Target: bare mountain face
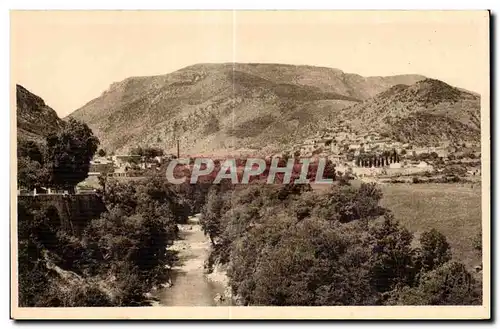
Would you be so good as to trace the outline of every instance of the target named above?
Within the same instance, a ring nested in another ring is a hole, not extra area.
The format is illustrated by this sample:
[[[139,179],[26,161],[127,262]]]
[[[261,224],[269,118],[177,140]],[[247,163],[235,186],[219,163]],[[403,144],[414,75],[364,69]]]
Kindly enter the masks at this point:
[[[179,139],[182,153],[209,153],[243,151],[269,153],[295,143],[313,133],[331,117],[342,109],[365,100],[398,84],[412,84],[426,77],[415,75],[406,75],[386,77],[363,77],[330,68],[273,64],[197,64],[166,75],[147,77],[135,77],[113,84],[100,96],[74,112],[70,116],[87,123],[101,141],[101,145],[109,151],[125,152],[136,145],[152,145],[171,151],[175,150],[175,140]]]
[[[416,145],[425,146],[436,144],[447,141],[452,143],[473,142],[480,142],[480,96],[451,86],[441,81],[432,79],[425,79],[409,86],[405,85],[396,85],[374,97],[363,102],[347,108],[341,113],[340,117],[350,123],[354,130],[359,132],[369,129],[384,132],[394,139],[404,142],[409,142]]]
[[[30,92],[21,85],[16,85],[17,113],[17,135],[18,139],[24,139],[33,140],[38,142],[44,140],[46,136],[52,132],[59,130],[63,124],[63,120],[59,118],[54,110],[45,104],[45,102],[38,96]]]

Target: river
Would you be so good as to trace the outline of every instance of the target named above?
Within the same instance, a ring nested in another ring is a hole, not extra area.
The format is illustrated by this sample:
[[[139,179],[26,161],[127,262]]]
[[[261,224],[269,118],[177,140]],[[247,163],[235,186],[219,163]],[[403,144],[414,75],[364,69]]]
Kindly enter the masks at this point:
[[[157,292],[156,297],[159,301],[159,306],[216,306],[221,304],[216,303],[215,299],[218,294],[223,296],[224,288],[222,284],[208,280],[204,272],[204,263],[208,256],[210,248],[210,243],[208,239],[204,234],[199,223],[199,214],[190,218],[187,224],[179,225],[179,235],[180,239],[175,241],[173,245],[170,249],[178,251],[179,260],[171,270],[172,286],[163,288]]]

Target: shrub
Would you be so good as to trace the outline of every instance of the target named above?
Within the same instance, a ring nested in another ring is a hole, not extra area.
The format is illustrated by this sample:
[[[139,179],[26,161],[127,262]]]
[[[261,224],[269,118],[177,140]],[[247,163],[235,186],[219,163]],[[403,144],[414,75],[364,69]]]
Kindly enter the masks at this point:
[[[420,280],[420,284],[415,288],[405,287],[399,291],[395,292],[395,296],[391,302],[392,304],[407,305],[477,305],[481,304],[481,296],[480,289],[472,277],[463,264],[455,262],[448,262],[425,274]]]

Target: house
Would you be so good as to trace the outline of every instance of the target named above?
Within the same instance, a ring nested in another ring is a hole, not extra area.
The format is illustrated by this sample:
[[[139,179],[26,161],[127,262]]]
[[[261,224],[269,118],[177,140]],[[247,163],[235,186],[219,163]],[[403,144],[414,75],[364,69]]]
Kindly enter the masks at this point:
[[[159,170],[159,164],[155,162],[151,163],[147,163],[146,165],[146,169],[155,170]]]
[[[334,143],[333,142],[330,146],[330,151],[335,154],[339,154],[340,152],[340,148],[338,144]]]
[[[332,140],[326,139],[318,139],[320,140],[316,140],[315,143],[316,148],[322,147],[326,147],[331,145]]]
[[[96,158],[90,161],[89,174],[91,176],[96,176],[101,174],[104,173],[112,171],[114,167],[114,162],[105,158]]]
[[[433,166],[424,161],[420,161],[419,164],[416,165],[416,168],[418,168],[422,170],[423,171],[433,171]]]
[[[157,162],[158,164],[162,164],[165,159],[165,157],[161,156],[157,156],[153,158],[153,161]]]
[[[318,143],[325,146],[331,146],[334,140],[332,140],[334,139],[329,137],[325,137],[321,139]]]
[[[115,168],[115,172],[114,170],[113,175],[115,177],[129,177],[128,171],[128,167],[122,166]]]
[[[305,155],[313,152],[315,148],[314,145],[308,144],[303,144],[300,148],[300,153],[303,155]]]
[[[479,168],[475,168],[477,169],[472,169],[467,171],[468,175],[473,176],[480,176],[481,174],[481,169]]]
[[[332,161],[333,163],[337,163],[336,164],[341,162],[343,157],[339,154],[331,154],[328,156],[328,160]]]
[[[119,167],[123,167],[127,164],[135,163],[139,163],[143,161],[143,157],[138,155],[116,155],[112,157],[113,163],[114,161],[115,166]]]
[[[431,153],[430,148],[426,147],[416,147],[418,148],[413,148],[413,154],[414,156],[426,153]]]
[[[348,134],[344,132],[340,132],[342,133],[338,133],[335,138],[336,141],[339,142],[346,140],[348,136]]]
[[[421,161],[415,166],[421,168],[425,168],[429,166],[429,164],[428,163],[424,161]]]
[[[443,158],[447,157],[449,153],[448,148],[449,147],[443,146],[439,147],[430,147],[427,149],[427,153],[429,153],[429,154],[434,152],[435,153],[439,156],[437,157],[443,157]]]

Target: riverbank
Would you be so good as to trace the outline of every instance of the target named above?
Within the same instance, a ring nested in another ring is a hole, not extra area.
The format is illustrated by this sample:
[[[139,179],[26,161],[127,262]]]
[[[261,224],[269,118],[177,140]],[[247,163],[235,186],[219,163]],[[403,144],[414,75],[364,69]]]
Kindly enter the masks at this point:
[[[158,306],[208,306],[227,305],[225,302],[226,289],[227,285],[223,274],[219,273],[214,276],[205,274],[204,264],[209,255],[210,249],[210,243],[208,239],[204,234],[199,223],[199,214],[188,219],[188,223],[179,225],[179,240],[176,240],[169,250],[178,251],[178,260],[171,270],[171,286],[159,289],[154,295],[159,301]]]

